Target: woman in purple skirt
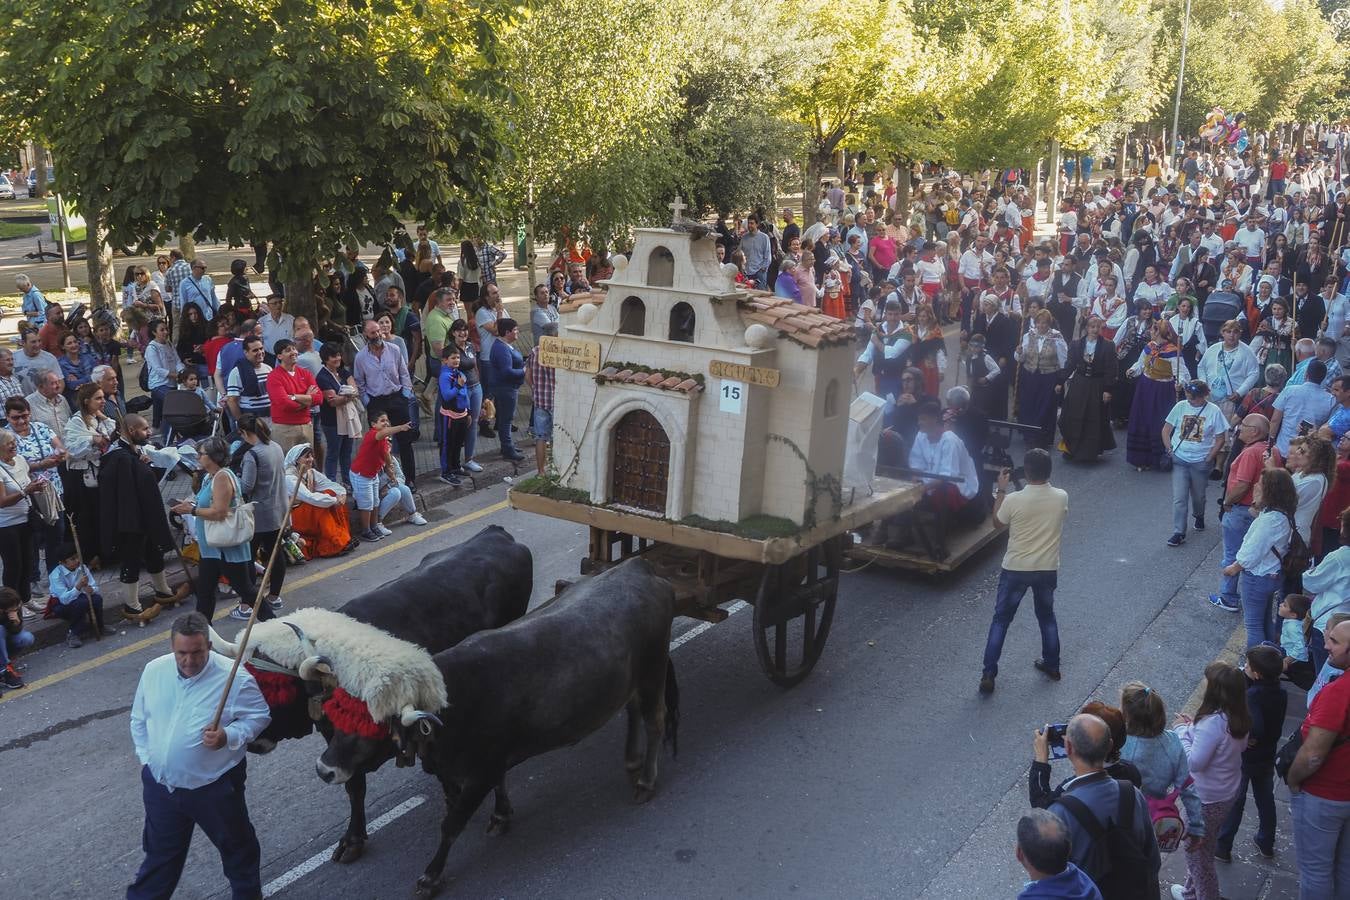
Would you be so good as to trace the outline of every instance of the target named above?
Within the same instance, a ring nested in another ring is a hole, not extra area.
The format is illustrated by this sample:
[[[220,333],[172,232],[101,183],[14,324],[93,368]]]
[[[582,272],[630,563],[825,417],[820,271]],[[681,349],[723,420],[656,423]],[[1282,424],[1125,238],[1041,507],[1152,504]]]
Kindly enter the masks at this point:
[[[1178,400],[1180,383],[1191,378],[1180,357],[1177,335],[1169,323],[1161,320],[1154,323],[1150,340],[1137,362],[1128,371],[1129,378],[1138,378],[1130,411],[1126,441],[1127,461],[1139,471],[1156,468],[1163,470],[1170,469],[1170,460],[1161,438],[1161,429],[1168,414]]]

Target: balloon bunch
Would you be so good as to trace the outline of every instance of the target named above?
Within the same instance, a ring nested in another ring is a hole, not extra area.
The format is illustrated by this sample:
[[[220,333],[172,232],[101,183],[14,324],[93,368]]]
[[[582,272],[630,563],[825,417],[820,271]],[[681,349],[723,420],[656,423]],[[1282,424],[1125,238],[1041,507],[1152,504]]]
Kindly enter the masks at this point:
[[[1240,153],[1246,150],[1249,145],[1249,135],[1245,125],[1246,113],[1226,114],[1221,107],[1212,108],[1204,124],[1199,130],[1200,137],[1213,143],[1225,143],[1232,146]]]

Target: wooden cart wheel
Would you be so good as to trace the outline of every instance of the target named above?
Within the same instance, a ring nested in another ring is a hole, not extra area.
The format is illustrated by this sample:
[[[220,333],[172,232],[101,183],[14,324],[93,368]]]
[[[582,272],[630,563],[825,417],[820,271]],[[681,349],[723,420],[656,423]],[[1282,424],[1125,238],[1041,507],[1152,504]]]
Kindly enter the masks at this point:
[[[771,681],[783,687],[794,687],[812,670],[826,643],[837,599],[838,579],[842,552],[839,538],[831,538],[783,564],[767,566],[761,579],[754,605],[753,633],[757,655],[762,668]]]

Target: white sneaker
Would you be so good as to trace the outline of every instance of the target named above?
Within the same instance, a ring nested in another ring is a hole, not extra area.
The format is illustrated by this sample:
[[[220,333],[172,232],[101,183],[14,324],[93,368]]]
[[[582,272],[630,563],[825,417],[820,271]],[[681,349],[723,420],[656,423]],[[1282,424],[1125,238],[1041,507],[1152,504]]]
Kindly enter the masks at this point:
[[[1170,891],[1171,897],[1175,900],[1184,900],[1184,889],[1183,885],[1177,884],[1173,884]]]
[[[463,463],[463,468],[470,472],[479,473],[483,471],[483,467],[475,461],[471,460]]]
[[[408,522],[416,526],[424,526],[428,524],[428,520],[420,513],[415,513],[408,518]]]
[[[44,614],[46,610],[46,602],[32,599],[24,605],[24,614],[28,616],[40,616]]]
[[[377,522],[373,527],[377,532],[383,536],[388,536],[392,534],[392,530],[388,528],[382,523]]]

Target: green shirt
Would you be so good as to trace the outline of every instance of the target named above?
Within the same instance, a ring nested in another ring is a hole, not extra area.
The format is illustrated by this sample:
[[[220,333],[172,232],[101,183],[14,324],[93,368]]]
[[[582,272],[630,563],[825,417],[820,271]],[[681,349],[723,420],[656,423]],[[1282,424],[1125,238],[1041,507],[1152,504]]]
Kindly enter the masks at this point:
[[[437,343],[443,345],[447,340],[447,336],[454,320],[447,314],[438,308],[432,310],[426,317],[423,328],[425,337],[433,349]]]

